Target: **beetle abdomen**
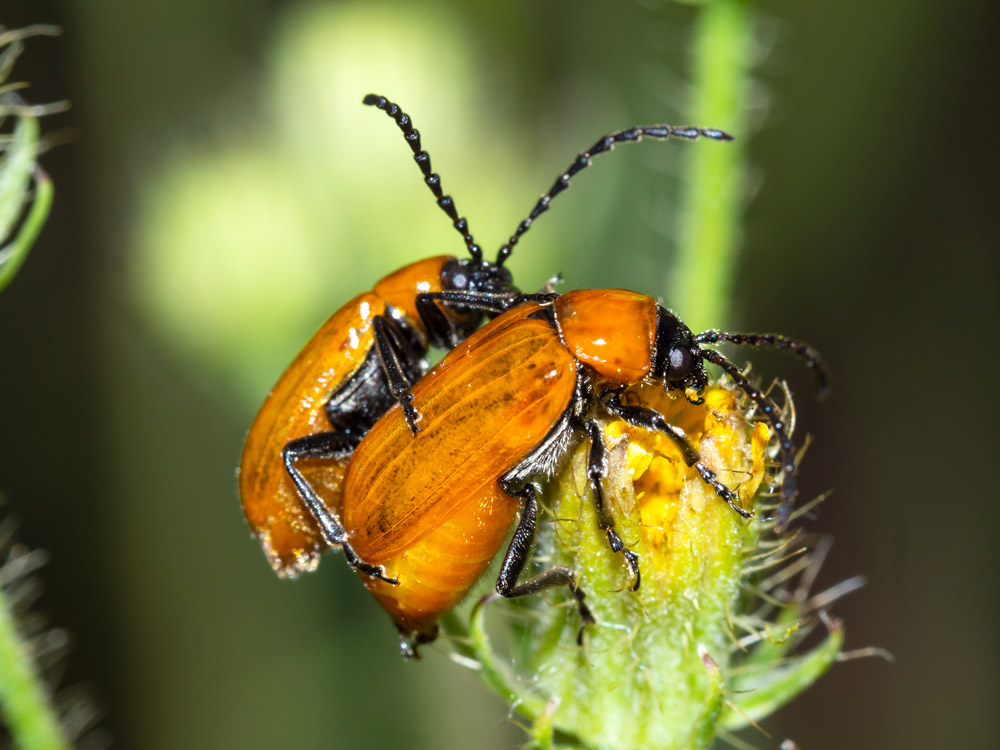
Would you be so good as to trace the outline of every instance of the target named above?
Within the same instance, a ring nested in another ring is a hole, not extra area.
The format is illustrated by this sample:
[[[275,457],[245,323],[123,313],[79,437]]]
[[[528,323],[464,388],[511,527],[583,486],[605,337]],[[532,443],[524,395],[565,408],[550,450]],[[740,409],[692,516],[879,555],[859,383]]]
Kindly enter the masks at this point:
[[[520,503],[506,495],[495,482],[493,487],[479,493],[475,502],[465,504],[449,518],[421,539],[382,563],[401,581],[396,586],[362,575],[365,585],[380,604],[404,630],[415,632],[424,631],[442,614],[458,604],[472,586],[479,580],[502,545],[516,517]]]

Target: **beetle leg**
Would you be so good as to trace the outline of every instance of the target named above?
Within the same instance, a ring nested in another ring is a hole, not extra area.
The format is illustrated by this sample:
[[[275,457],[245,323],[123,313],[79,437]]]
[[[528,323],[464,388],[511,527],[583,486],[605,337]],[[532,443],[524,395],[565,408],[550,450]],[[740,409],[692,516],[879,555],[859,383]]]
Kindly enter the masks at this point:
[[[424,360],[426,346],[414,338],[415,334],[410,324],[402,322],[391,315],[385,315],[380,318],[395,350],[401,361],[401,370],[408,383],[411,385],[417,381],[427,369]]]
[[[423,311],[431,306],[434,301],[440,301],[490,315],[498,315],[507,310],[527,302],[550,303],[560,295],[553,293],[518,294],[467,291],[424,292],[417,295],[416,302],[423,318]]]
[[[393,335],[389,323],[381,317],[376,317],[372,320],[376,352],[382,369],[386,376],[392,395],[400,405],[405,419],[412,432],[416,434],[420,431],[416,424],[421,418],[419,412],[412,404],[413,396],[410,390],[410,383],[405,372],[400,353],[401,344],[398,338]]]
[[[627,548],[615,528],[614,521],[605,502],[602,483],[607,473],[607,454],[600,427],[593,420],[585,422],[585,428],[591,443],[587,471],[592,489],[593,501],[597,512],[599,528],[606,533],[612,552],[623,552],[627,564],[634,580],[630,590],[637,591],[641,582],[638,554]]]
[[[496,591],[507,599],[526,595],[550,588],[564,585],[568,586],[576,601],[582,621],[577,640],[581,645],[585,626],[596,622],[584,600],[586,595],[578,586],[575,575],[568,567],[555,567],[545,571],[523,583],[517,583],[528,560],[536,534],[538,501],[534,486],[529,484],[517,494],[524,500],[521,518],[502,562],[496,585]]]
[[[778,436],[783,474],[781,496],[781,502],[778,510],[776,528],[780,534],[785,528],[798,492],[796,478],[795,453],[790,434],[778,408],[771,399],[752,384],[742,373],[739,368],[716,350],[703,349],[698,351],[697,356],[722,368],[738,387],[756,404]]]
[[[345,541],[341,545],[345,555],[345,559],[350,567],[359,571],[370,578],[374,578],[385,582],[392,585],[399,585],[399,579],[394,577],[387,577],[385,566],[377,565],[372,565],[361,560],[354,551],[350,544]]]
[[[423,321],[430,343],[437,348],[448,349],[454,348],[460,341],[460,336],[455,326],[436,303],[436,298],[430,293],[421,293],[416,296],[416,306],[419,317]]]
[[[416,307],[428,333],[428,337],[434,347],[452,349],[463,339],[454,323],[436,303],[441,302],[450,307],[464,308],[472,312],[482,313],[494,317],[515,306],[531,301],[545,303],[551,302],[557,295],[553,293],[519,294],[470,291],[421,292],[416,298]]]
[[[383,566],[375,566],[361,560],[347,541],[347,534],[337,514],[329,509],[295,465],[299,459],[330,459],[343,456],[355,449],[360,441],[358,436],[342,433],[329,432],[310,435],[288,442],[282,452],[284,464],[306,508],[317,524],[324,539],[330,547],[342,547],[347,563],[371,578],[377,578],[393,585],[398,584],[398,579],[388,577]]]
[[[620,390],[608,390],[601,393],[600,399],[608,413],[621,419],[633,426],[658,431],[668,436],[679,449],[687,465],[695,468],[706,483],[712,486],[716,493],[744,518],[753,518],[754,512],[741,507],[737,494],[720,481],[714,471],[704,464],[697,450],[691,443],[682,429],[668,423],[660,413],[649,407],[625,405],[620,401]]]

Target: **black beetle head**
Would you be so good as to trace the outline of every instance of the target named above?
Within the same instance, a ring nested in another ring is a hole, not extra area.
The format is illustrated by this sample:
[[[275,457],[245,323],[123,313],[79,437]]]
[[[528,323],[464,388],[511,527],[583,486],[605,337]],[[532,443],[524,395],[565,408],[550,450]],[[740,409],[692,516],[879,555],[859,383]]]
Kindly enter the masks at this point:
[[[674,314],[658,306],[657,311],[656,350],[652,375],[671,390],[691,391],[700,395],[707,385],[708,379],[704,361],[698,355],[699,349],[689,328]]]
[[[445,266],[442,278],[443,290],[450,291],[488,293],[514,296],[520,293],[514,285],[510,272],[505,268],[489,261],[465,258],[449,261]]]

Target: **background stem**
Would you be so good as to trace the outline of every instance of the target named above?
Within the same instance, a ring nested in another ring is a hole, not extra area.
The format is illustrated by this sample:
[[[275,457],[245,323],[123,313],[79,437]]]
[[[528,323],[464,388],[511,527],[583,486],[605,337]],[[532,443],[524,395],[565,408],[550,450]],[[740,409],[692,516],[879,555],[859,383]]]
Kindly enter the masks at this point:
[[[719,148],[706,147],[688,149],[683,185],[677,261],[668,278],[669,297],[693,330],[726,325],[729,309],[746,178],[746,151],[747,125],[746,108],[752,28],[752,15],[747,0],[714,0],[700,9],[695,32],[693,82],[694,98],[690,109],[692,121],[700,126],[725,129],[738,139]]]

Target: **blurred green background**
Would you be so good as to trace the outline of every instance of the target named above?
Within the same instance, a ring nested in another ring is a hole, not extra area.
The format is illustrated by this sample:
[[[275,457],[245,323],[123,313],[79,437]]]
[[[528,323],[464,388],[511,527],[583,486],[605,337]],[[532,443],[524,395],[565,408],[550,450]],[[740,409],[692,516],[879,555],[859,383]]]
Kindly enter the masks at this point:
[[[320,747],[509,748],[523,738],[500,701],[434,649],[420,665],[400,661],[390,623],[337,558],[295,583],[275,579],[241,517],[234,474],[245,432],[266,390],[325,315],[390,270],[416,258],[463,248],[427,192],[393,123],[359,104],[367,91],[387,94],[413,116],[445,185],[487,252],[497,247],[574,155],[604,133],[634,124],[688,121],[692,8],[663,1],[366,2],[9,0],[0,8],[0,24],[57,23],[64,37],[31,40],[13,78],[32,81],[31,101],[73,100],[73,110],[43,123],[61,145],[42,158],[58,189],[53,215],[24,270],[0,299],[0,488],[26,542],[50,551],[42,608],[75,638],[63,684],[91,683],[118,748]],[[834,608],[847,624],[847,648],[882,646],[897,656],[895,665],[871,658],[838,665],[816,687],[746,739],[763,748],[791,736],[805,749],[987,747],[1000,743],[995,458],[997,279],[995,153],[996,3],[850,0],[837,3],[759,3],[751,133],[743,133],[755,173],[731,319],[709,323],[806,337],[827,355],[835,378],[832,400],[816,405],[801,369],[775,356],[754,357],[762,374],[788,374],[798,396],[799,426],[814,436],[801,477],[805,497],[835,489],[810,527],[836,537],[821,584],[864,573],[871,583]],[[562,270],[568,287],[623,286],[660,296],[668,285],[678,174],[692,145],[643,143],[600,158],[519,245],[510,265],[526,290]]]

